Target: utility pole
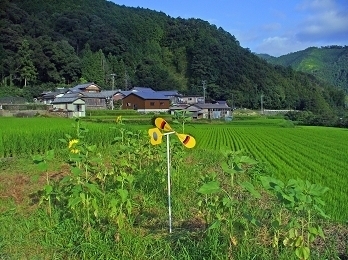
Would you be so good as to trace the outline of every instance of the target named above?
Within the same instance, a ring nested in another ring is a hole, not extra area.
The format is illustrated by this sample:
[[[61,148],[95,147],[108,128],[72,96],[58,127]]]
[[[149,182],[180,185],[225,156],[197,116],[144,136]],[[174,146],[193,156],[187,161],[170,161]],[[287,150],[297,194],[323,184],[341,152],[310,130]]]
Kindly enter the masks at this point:
[[[117,74],[113,73],[109,75],[112,76],[112,90],[114,91],[115,80],[114,79],[116,75]],[[114,110],[114,106],[113,93],[110,100],[111,105],[111,109]]]
[[[204,103],[206,103],[206,80],[202,80],[203,93],[204,97]]]
[[[114,90],[114,83],[115,83],[114,79],[116,75],[117,74],[113,73],[109,75],[112,77],[112,90]]]
[[[265,95],[261,94],[261,114],[264,114],[263,103],[263,96]]]

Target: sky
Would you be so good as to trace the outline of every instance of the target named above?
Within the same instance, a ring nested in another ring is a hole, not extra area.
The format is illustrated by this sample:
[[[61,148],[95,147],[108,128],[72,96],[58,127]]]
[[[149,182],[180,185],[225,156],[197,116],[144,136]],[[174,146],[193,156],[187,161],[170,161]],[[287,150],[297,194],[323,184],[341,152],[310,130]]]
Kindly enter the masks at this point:
[[[213,0],[112,0],[114,3],[131,7],[140,7],[163,12],[168,15],[175,18],[179,17],[184,18],[199,18],[224,29],[226,31],[235,36],[243,48],[249,48],[252,52],[268,54],[276,57],[308,48],[314,46],[318,47],[332,45],[337,45],[344,46],[348,45],[348,0]]]

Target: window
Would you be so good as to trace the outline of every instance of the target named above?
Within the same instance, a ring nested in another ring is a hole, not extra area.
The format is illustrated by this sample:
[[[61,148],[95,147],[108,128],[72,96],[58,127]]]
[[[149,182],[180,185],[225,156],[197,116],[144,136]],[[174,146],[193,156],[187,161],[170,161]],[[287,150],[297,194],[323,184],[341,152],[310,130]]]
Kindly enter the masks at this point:
[[[150,106],[154,106],[155,104],[155,102],[150,102]]]
[[[164,102],[160,102],[160,106],[164,106]]]
[[[75,107],[75,111],[80,112],[82,109],[82,105],[81,104],[77,104]]]
[[[130,107],[131,105],[131,103],[127,103],[127,107]]]

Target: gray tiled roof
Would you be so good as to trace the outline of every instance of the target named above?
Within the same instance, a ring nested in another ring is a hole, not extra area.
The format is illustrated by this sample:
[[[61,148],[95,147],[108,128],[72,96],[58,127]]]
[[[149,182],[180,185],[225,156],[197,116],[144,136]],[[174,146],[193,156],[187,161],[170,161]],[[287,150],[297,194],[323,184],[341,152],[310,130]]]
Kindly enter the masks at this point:
[[[60,97],[55,99],[50,103],[53,104],[57,104],[68,103],[72,103],[77,100],[81,98],[78,97]]]
[[[204,103],[196,103],[198,104],[194,104],[192,105],[200,108],[203,109],[224,109],[231,108],[226,104],[220,104]]]

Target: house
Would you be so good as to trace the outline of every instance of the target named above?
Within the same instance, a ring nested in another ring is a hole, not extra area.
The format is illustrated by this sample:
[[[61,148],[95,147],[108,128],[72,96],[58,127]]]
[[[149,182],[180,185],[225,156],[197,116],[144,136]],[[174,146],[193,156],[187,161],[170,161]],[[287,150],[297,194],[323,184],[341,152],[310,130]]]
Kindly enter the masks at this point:
[[[193,113],[193,117],[196,118],[216,119],[230,117],[231,115],[231,109],[227,104],[215,103],[216,104],[210,103],[198,103],[190,106],[186,108],[186,110]]]
[[[182,98],[182,93],[181,95],[178,91],[174,90],[170,90],[166,91],[157,91],[155,92],[163,95],[169,98],[171,103],[172,104],[176,104],[180,103],[180,99]]]
[[[51,104],[51,103],[55,98],[63,96],[63,95],[69,91],[69,89],[63,88],[57,88],[57,89],[53,91],[49,91],[43,92],[37,98],[38,101],[41,102],[45,104]]]
[[[123,109],[133,109],[138,111],[139,112],[166,112],[169,110],[170,100],[169,98],[163,95],[156,92],[150,92],[144,91],[146,92],[132,92],[123,98],[122,110]]]
[[[51,103],[53,107],[52,111],[55,112],[60,112],[64,113],[69,117],[85,117],[85,102],[82,98],[78,97],[59,97],[55,99],[51,102]]]
[[[185,104],[175,104],[169,107],[169,113],[172,115],[174,115],[176,111],[185,110],[187,110],[185,109],[191,105]]]
[[[204,103],[205,101],[203,96],[195,95],[191,95],[189,96],[182,96],[179,98],[178,99],[178,103],[193,104],[200,103]]]
[[[90,92],[100,92],[101,90],[101,88],[96,84],[92,82],[93,83],[87,83],[76,85],[75,87],[68,89],[70,90],[66,93],[73,93]]]
[[[83,95],[82,96],[81,98],[86,102],[86,105],[87,109],[108,109],[106,108],[114,109],[114,106],[117,96],[116,96],[119,91],[117,90],[106,90],[108,91],[94,92],[85,92],[79,93]]]

